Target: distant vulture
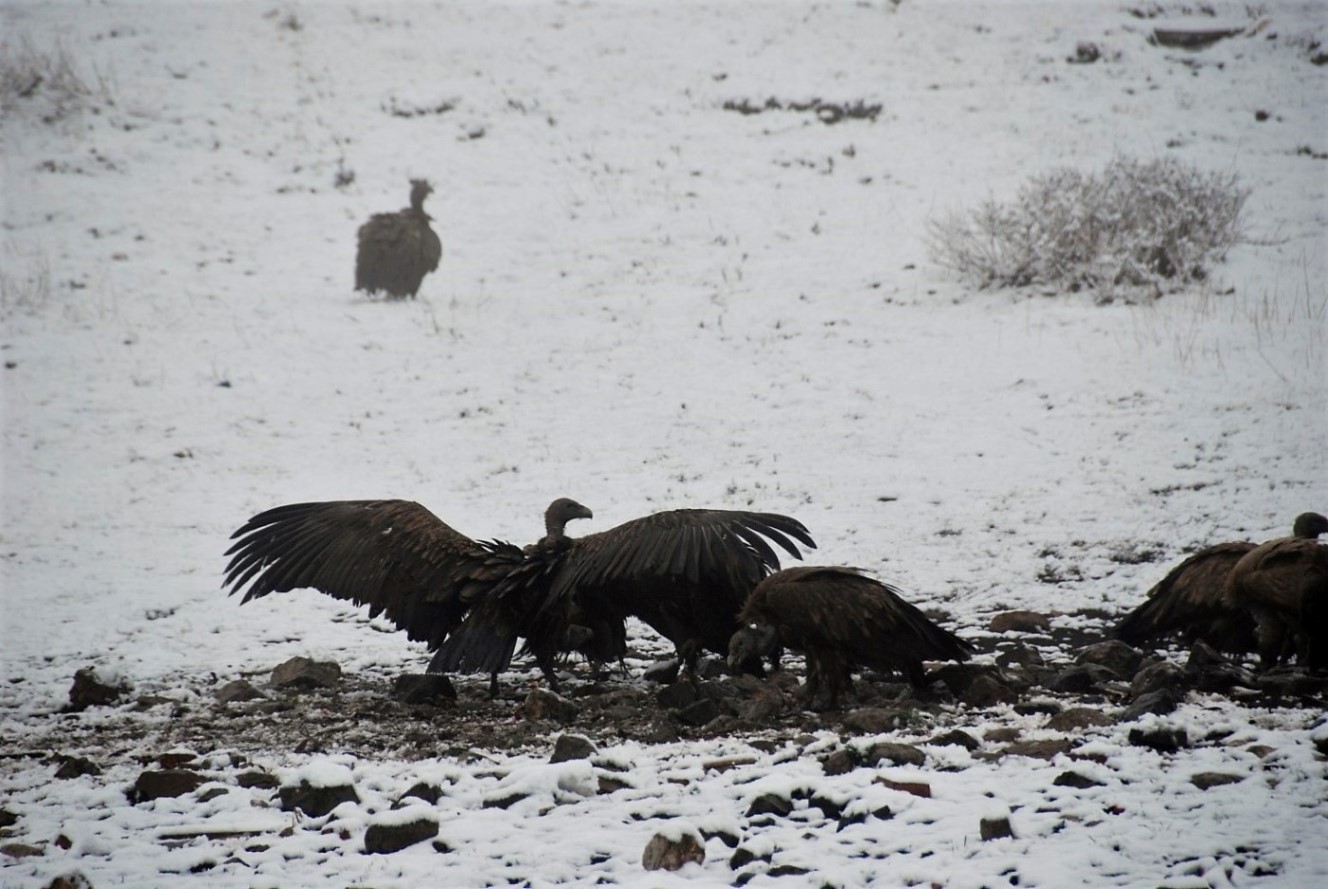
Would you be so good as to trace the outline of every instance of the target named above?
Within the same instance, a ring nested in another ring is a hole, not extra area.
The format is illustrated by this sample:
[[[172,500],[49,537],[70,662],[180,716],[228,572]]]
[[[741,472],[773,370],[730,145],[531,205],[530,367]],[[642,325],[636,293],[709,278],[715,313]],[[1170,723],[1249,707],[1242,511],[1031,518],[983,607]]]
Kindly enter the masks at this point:
[[[836,709],[840,693],[850,686],[850,671],[857,666],[903,673],[916,689],[925,686],[924,660],[967,660],[974,647],[928,619],[920,610],[902,599],[897,589],[863,575],[860,569],[848,567],[793,567],[770,575],[753,590],[740,617],[745,626],[731,637],[728,662],[732,669],[750,668],[761,655],[780,645],[806,653],[807,677],[803,693],[808,703],[816,705],[822,692],[826,692],[826,707]]]
[[[1199,550],[1177,565],[1147,593],[1147,598],[1117,625],[1115,635],[1122,640],[1136,646],[1177,634],[1188,643],[1201,640],[1217,649],[1235,653],[1245,653],[1256,649],[1255,624],[1246,607],[1229,599],[1224,592],[1230,572],[1242,558],[1258,546],[1255,542],[1238,541],[1218,544]],[[1293,527],[1294,536],[1313,540],[1322,530],[1323,517],[1313,513],[1304,513],[1296,518]]]
[[[795,557],[802,557],[794,541],[815,548],[807,531],[797,520],[777,514],[723,510],[683,509],[655,513],[576,540],[564,534],[568,520],[593,517],[589,509],[565,497],[553,502],[545,513],[545,537],[524,549],[503,541],[476,541],[458,532],[417,503],[402,500],[340,501],[286,505],[256,515],[234,533],[224,585],[234,593],[249,584],[242,601],[306,586],[370,608],[370,617],[381,614],[436,652],[429,670],[489,673],[491,694],[497,693],[497,674],[508,667],[520,638],[553,688],[559,687],[554,671],[558,657],[575,652],[604,664],[626,655],[626,617],[637,616],[673,642],[690,668],[701,648],[723,652],[738,624],[737,615],[753,586],[780,565],[769,539]]]
[[[425,275],[437,269],[442,255],[442,246],[439,238],[429,225],[431,218],[423,209],[424,202],[433,189],[425,179],[411,180],[410,206],[397,212],[375,214],[359,228],[355,289],[372,293],[381,291],[393,298],[415,297]]]
[[[1225,599],[1229,606],[1247,609],[1253,615],[1257,628],[1258,651],[1261,663],[1267,669],[1293,652],[1302,665],[1328,666],[1328,652],[1322,651],[1324,602],[1328,595],[1328,546],[1317,542],[1318,535],[1328,532],[1328,517],[1308,512],[1298,518],[1295,536],[1268,541],[1250,551],[1231,570],[1226,582]]]

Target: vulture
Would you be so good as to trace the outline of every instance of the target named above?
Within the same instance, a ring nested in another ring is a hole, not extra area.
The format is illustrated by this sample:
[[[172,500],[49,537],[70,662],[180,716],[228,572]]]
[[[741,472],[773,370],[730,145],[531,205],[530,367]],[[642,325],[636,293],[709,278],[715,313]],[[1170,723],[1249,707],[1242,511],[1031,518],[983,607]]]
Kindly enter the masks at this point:
[[[903,673],[915,689],[925,686],[924,660],[968,660],[974,646],[935,624],[918,609],[901,598],[897,589],[866,576],[856,567],[807,567],[787,568],[767,576],[751,593],[740,617],[744,625],[731,637],[728,654],[730,669],[749,669],[760,656],[782,646],[806,653],[807,679],[802,693],[808,703],[815,706],[824,691],[828,710],[837,708],[840,693],[850,686],[850,671],[857,666]]]
[[[798,545],[815,546],[805,527],[793,518],[770,513],[709,509],[679,509],[651,514],[578,539],[565,534],[568,521],[593,518],[592,511],[574,500],[560,497],[545,511],[545,537],[524,548],[502,541],[478,541],[458,532],[418,503],[402,500],[333,501],[285,505],[257,514],[234,533],[223,585],[233,594],[244,589],[242,603],[272,593],[307,587],[369,608],[371,617],[381,614],[434,652],[429,671],[484,672],[491,676],[490,695],[497,694],[497,675],[509,666],[519,639],[553,688],[559,688],[554,668],[558,658],[575,652],[599,663],[622,659],[626,652],[626,617],[637,616],[672,641],[691,668],[701,647],[724,652],[748,593],[780,564],[773,544],[800,559]]]
[[[1225,593],[1228,576],[1236,565],[1259,544],[1246,541],[1232,541],[1207,547],[1196,552],[1178,564],[1148,592],[1146,600],[1128,614],[1115,628],[1116,637],[1135,646],[1172,635],[1179,635],[1188,643],[1203,641],[1219,650],[1240,654],[1256,650],[1255,625],[1245,606],[1229,600]],[[1305,512],[1294,520],[1293,536],[1311,540],[1320,533],[1323,516]]]
[[[373,293],[382,291],[392,298],[415,298],[424,276],[437,269],[442,255],[441,241],[429,224],[431,217],[423,209],[424,200],[434,191],[426,179],[411,180],[410,206],[396,212],[374,214],[358,230],[355,289]]]
[[[1328,532],[1328,518],[1313,512],[1298,517],[1294,535],[1265,542],[1244,555],[1231,570],[1227,578],[1224,593],[1226,603],[1231,607],[1245,609],[1253,616],[1256,627],[1258,652],[1263,668],[1272,667],[1293,651],[1299,663],[1310,666],[1328,666],[1328,652],[1323,651],[1323,606],[1328,594],[1328,546],[1317,541],[1319,535]]]

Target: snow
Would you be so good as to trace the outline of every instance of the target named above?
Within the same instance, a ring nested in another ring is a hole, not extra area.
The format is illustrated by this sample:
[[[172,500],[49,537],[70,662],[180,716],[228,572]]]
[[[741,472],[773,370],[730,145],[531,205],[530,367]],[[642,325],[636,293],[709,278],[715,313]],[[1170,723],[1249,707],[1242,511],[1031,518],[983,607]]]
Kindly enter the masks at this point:
[[[338,661],[346,671],[422,669],[426,652],[348,605],[306,590],[239,607],[218,590],[228,534],[256,510],[296,500],[408,497],[474,537],[535,540],[546,502],[571,495],[595,509],[582,534],[661,508],[710,506],[787,512],[812,529],[816,562],[860,565],[975,636],[997,610],[1124,611],[1183,554],[1213,541],[1285,535],[1295,513],[1328,506],[1328,222],[1325,69],[1307,61],[1328,39],[1326,8],[1314,2],[1260,4],[1266,27],[1195,53],[1149,46],[1150,21],[1116,3],[770,2],[133,3],[10,2],[0,41],[67,48],[93,91],[82,110],[45,123],[43,97],[3,109],[3,474],[0,786],[20,823],[10,842],[50,844],[42,857],[2,858],[4,886],[38,886],[76,869],[94,884],[248,886],[503,884],[729,885],[731,849],[711,835],[704,864],[673,874],[640,870],[641,849],[657,830],[740,828],[754,794],[810,787],[859,811],[895,814],[838,828],[799,808],[742,841],[831,885],[1023,885],[1310,886],[1328,881],[1321,714],[1194,694],[1162,723],[1223,740],[1165,755],[1127,744],[1127,725],[1094,729],[1083,759],[982,758],[906,729],[883,737],[925,746],[928,764],[825,776],[812,754],[838,740],[820,732],[805,750],[764,752],[740,738],[604,747],[590,761],[549,765],[545,749],[493,762],[413,763],[363,756],[272,751],[265,767],[322,781],[350,772],[362,799],[309,824],[273,816],[267,790],[230,787],[222,797],[127,803],[138,763],[62,781],[26,750],[63,718],[93,727],[119,718],[113,707],[60,716],[74,671],[88,665],[174,702],[297,655]],[[928,262],[925,223],[939,213],[1013,195],[1028,176],[1065,163],[1094,169],[1121,152],[1234,171],[1249,188],[1248,237],[1204,286],[1143,305],[1095,306],[1088,295],[974,291]],[[403,206],[410,176],[428,176],[445,259],[414,303],[375,303],[351,292],[354,230],[371,213]],[[422,843],[391,855],[362,856],[362,831],[413,784],[432,777],[447,787],[435,810],[448,854]],[[880,103],[878,119],[824,124],[792,110],[741,116],[722,104],[767,99]],[[979,818],[1008,810],[1015,838],[980,842]],[[262,837],[178,840],[171,832],[196,825]],[[871,783],[866,775],[930,784],[929,800]],[[1237,773],[1243,781],[1200,791],[1189,778],[1203,770]],[[620,762],[626,790],[595,794],[597,775]],[[1037,723],[996,707],[981,720],[1038,731]],[[1078,41],[1099,43],[1102,61],[1068,65]],[[1136,544],[1162,550],[1158,563],[1114,558]],[[1083,790],[1052,784],[1069,769],[1103,783]],[[739,753],[753,760],[718,773],[700,764]],[[530,796],[504,810],[482,804],[518,788]],[[750,886],[794,885],[758,865]],[[1243,4],[1215,4],[1221,20],[1248,21]],[[164,704],[142,715],[149,727],[172,718]]]

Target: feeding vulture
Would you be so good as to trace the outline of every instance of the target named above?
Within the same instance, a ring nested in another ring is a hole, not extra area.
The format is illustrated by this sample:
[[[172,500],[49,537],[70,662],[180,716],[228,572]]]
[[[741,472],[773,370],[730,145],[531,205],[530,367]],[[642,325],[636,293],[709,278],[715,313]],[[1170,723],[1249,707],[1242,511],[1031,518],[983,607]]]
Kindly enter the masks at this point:
[[[745,625],[730,640],[729,663],[732,669],[748,667],[755,658],[779,645],[806,653],[807,677],[803,693],[809,704],[815,704],[822,691],[826,692],[828,709],[837,708],[839,694],[850,685],[850,670],[856,666],[903,672],[915,689],[925,686],[924,660],[967,660],[974,647],[931,621],[917,608],[901,598],[898,589],[865,576],[857,567],[792,567],[767,576],[751,593],[740,618]]]
[[[1147,598],[1117,625],[1114,635],[1133,646],[1178,633],[1187,642],[1201,640],[1217,649],[1234,653],[1253,651],[1257,645],[1254,622],[1244,606],[1229,600],[1225,593],[1228,576],[1239,561],[1259,545],[1253,542],[1233,541],[1207,547],[1196,552],[1177,565],[1147,593]],[[1296,518],[1292,528],[1294,537],[1312,539],[1322,532],[1323,517],[1313,513],[1304,513]]]
[[[679,509],[652,514],[582,538],[567,537],[564,526],[573,519],[593,517],[589,509],[573,500],[560,497],[545,510],[545,537],[524,549],[502,541],[476,541],[450,527],[418,503],[401,500],[339,501],[286,505],[256,515],[234,533],[224,585],[233,593],[248,586],[242,601],[306,586],[370,608],[370,617],[381,614],[436,652],[429,670],[490,673],[492,695],[497,691],[497,674],[508,667],[519,638],[554,688],[557,657],[574,651],[600,663],[622,658],[626,650],[626,617],[637,616],[672,641],[691,665],[700,647],[724,651],[748,592],[780,563],[771,541],[796,557],[802,557],[794,541],[814,548],[807,530],[797,520],[777,514],[713,509]]]
[[[1323,651],[1323,606],[1328,594],[1328,546],[1317,542],[1318,535],[1328,532],[1328,517],[1308,512],[1297,519],[1296,535],[1268,541],[1251,550],[1233,567],[1226,581],[1225,600],[1231,608],[1245,608],[1255,619],[1260,663],[1267,669],[1294,651],[1300,664],[1314,666],[1328,666],[1328,652]]]
[[[392,298],[415,297],[425,275],[437,269],[442,255],[441,241],[429,224],[431,217],[423,209],[424,200],[434,191],[426,179],[411,180],[410,206],[397,212],[375,214],[359,228],[356,264],[356,289],[372,293],[382,291]]]

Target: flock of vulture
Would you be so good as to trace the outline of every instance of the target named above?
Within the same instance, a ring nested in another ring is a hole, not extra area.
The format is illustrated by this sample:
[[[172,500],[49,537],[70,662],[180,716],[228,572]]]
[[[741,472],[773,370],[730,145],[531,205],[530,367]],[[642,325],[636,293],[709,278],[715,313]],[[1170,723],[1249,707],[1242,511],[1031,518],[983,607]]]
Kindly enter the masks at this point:
[[[730,670],[762,675],[766,661],[775,669],[785,648],[804,653],[807,667],[803,696],[809,705],[835,709],[856,668],[902,673],[916,689],[926,687],[925,661],[966,660],[975,649],[904,600],[896,589],[849,567],[780,567],[780,552],[802,559],[799,547],[816,548],[806,528],[794,518],[773,513],[707,509],[680,509],[654,513],[584,537],[567,536],[569,521],[594,517],[588,507],[562,497],[545,510],[545,536],[525,548],[500,540],[475,540],[455,530],[418,503],[402,500],[329,501],[281,506],[256,515],[233,534],[224,586],[248,600],[299,588],[312,588],[383,615],[433,652],[430,672],[488,673],[491,697],[521,644],[556,691],[559,686],[556,668],[567,656],[578,655],[597,665],[621,663],[627,653],[627,618],[638,618],[671,642],[687,675],[693,677],[702,650],[726,656]],[[1328,667],[1328,547],[1315,539],[1328,530],[1324,516],[1309,512],[1296,519],[1293,536],[1262,543],[1225,543],[1199,551],[1174,568],[1118,626],[1116,635],[1133,645],[1179,635],[1234,652],[1258,651],[1265,668],[1293,657],[1315,669]]]
[[[415,502],[391,500],[303,503],[278,507],[255,516],[235,533],[224,585],[247,600],[307,586],[382,614],[434,652],[429,671],[489,673],[491,697],[498,693],[498,678],[521,646],[557,690],[556,664],[573,654],[602,666],[623,661],[627,650],[627,618],[638,618],[674,644],[681,664],[692,677],[703,649],[726,656],[730,670],[761,675],[766,662],[777,669],[784,647],[803,652],[808,666],[804,694],[809,704],[836,707],[856,667],[901,672],[916,689],[926,686],[925,661],[967,659],[975,649],[901,598],[897,590],[848,567],[780,567],[779,550],[798,558],[815,545],[803,524],[785,515],[744,511],[685,509],[655,513],[582,538],[568,537],[566,523],[593,515],[574,499],[555,500],[545,513],[545,536],[529,546],[467,538]],[[1257,651],[1264,668],[1292,658],[1315,669],[1328,668],[1328,547],[1316,541],[1328,528],[1324,516],[1307,512],[1296,519],[1292,536],[1263,543],[1231,542],[1202,549],[1175,567],[1116,628],[1116,636],[1136,646],[1180,635],[1235,654]],[[356,290],[414,299],[424,277],[438,267],[443,247],[423,206],[432,186],[412,179],[408,208],[374,215],[357,230]]]

